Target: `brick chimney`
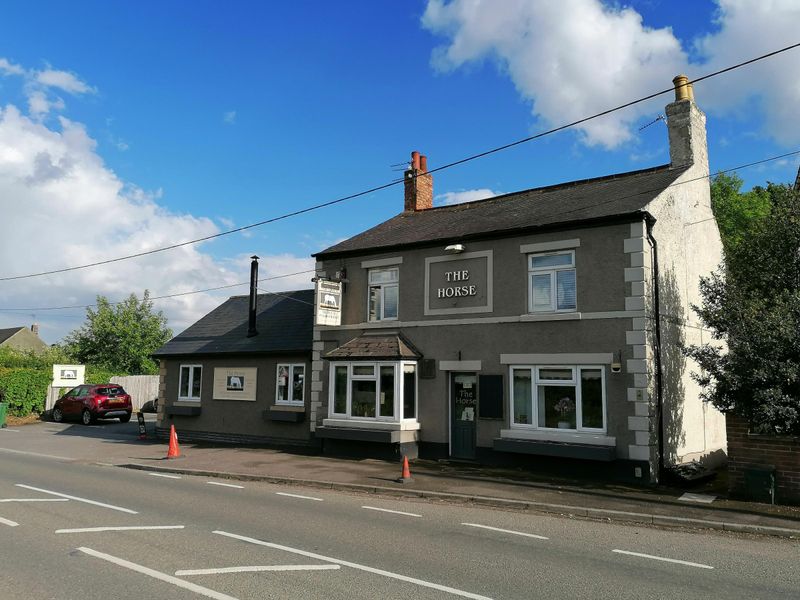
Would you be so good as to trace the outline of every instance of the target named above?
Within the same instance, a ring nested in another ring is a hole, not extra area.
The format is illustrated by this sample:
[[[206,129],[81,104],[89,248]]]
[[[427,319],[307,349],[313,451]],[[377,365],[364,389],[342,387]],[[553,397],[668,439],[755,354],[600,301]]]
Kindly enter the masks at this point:
[[[684,166],[694,166],[700,169],[698,175],[707,175],[709,171],[707,142],[706,137],[706,118],[703,112],[699,109],[694,100],[693,89],[688,77],[684,75],[678,75],[673,80],[675,91],[675,101],[666,106],[666,111],[670,152],[670,162],[673,167]]]
[[[427,170],[427,161],[426,157],[415,150],[411,155],[411,166],[404,174],[404,211],[417,211],[426,210],[433,207],[433,186],[432,177]]]

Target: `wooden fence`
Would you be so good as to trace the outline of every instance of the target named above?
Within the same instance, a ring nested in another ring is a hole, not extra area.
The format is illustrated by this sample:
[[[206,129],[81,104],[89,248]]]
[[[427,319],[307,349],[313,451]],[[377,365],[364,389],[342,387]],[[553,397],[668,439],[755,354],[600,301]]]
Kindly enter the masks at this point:
[[[147,402],[157,398],[159,389],[159,375],[138,375],[136,376],[112,377],[109,382],[121,385],[131,397],[134,412],[138,411]],[[49,386],[46,402],[45,411],[50,411],[56,401],[62,393],[66,392],[70,388],[62,388]]]

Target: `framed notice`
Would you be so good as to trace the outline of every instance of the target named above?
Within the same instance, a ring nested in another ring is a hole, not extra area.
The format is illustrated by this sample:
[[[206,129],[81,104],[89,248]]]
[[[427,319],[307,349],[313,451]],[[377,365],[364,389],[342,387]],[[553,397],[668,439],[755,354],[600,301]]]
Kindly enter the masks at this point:
[[[85,365],[53,365],[53,387],[73,387],[84,384],[85,372]]]
[[[318,279],[316,283],[316,303],[315,320],[317,325],[337,326],[341,324],[341,314],[342,286],[341,282]]]
[[[256,401],[257,368],[214,368],[213,398],[220,400],[231,400]]]

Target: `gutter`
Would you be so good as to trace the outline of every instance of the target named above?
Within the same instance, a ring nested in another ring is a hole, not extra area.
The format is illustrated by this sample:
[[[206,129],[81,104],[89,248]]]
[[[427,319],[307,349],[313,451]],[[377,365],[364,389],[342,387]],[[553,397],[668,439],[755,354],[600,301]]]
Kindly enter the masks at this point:
[[[658,482],[665,467],[664,460],[664,430],[663,407],[663,387],[661,343],[660,305],[659,282],[658,253],[657,242],[651,231],[657,220],[648,212],[644,212],[647,238],[652,250],[651,264],[653,295],[654,331],[655,342],[654,355],[655,363],[658,439],[658,468],[656,478]]]

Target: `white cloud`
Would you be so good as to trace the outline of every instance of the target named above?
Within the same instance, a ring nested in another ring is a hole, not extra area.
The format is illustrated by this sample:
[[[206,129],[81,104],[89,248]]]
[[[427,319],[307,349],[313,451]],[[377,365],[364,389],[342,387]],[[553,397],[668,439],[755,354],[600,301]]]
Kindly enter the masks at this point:
[[[31,116],[38,119],[48,114],[52,110],[63,110],[66,106],[61,98],[57,98],[50,100],[44,92],[40,90],[33,90],[28,95],[28,111]]]
[[[228,111],[223,114],[223,121],[227,124],[235,124],[237,115],[237,113],[234,109],[233,111]]]
[[[8,59],[4,58],[0,58],[0,75],[23,75],[25,71],[22,67],[16,64],[11,63]]]
[[[796,42],[796,24],[800,19],[800,4],[795,0],[717,0],[720,8],[716,31],[697,41],[697,48],[706,61],[693,65],[670,28],[652,29],[632,7],[608,6],[597,0],[563,0],[556,2],[465,0],[429,0],[421,24],[448,41],[433,52],[432,66],[444,72],[489,59],[512,80],[523,99],[531,103],[531,111],[547,125],[562,125],[671,86],[673,76],[685,72],[693,77]],[[800,105],[800,64],[795,51],[702,83],[694,89],[700,105],[707,112],[749,110],[748,100],[756,99],[769,134],[782,143],[793,144],[800,140],[795,106]],[[614,148],[633,138],[633,125],[645,115],[651,119],[670,99],[661,97],[588,122],[577,127],[585,144]]]
[[[498,195],[496,192],[486,188],[446,192],[435,196],[436,204],[443,205],[453,205],[489,198]]]
[[[45,87],[57,88],[75,95],[91,93],[97,92],[74,74],[63,70],[48,69],[41,71],[37,71],[33,73],[33,78],[35,82]]]
[[[5,225],[0,240],[0,276],[11,276],[67,267],[138,252],[216,233],[219,228],[209,219],[171,212],[158,204],[160,191],[148,192],[122,182],[97,155],[95,142],[81,124],[60,117],[57,127],[52,128],[21,113],[14,105],[0,109],[0,209]],[[222,264],[201,250],[203,245],[190,245],[166,252],[103,266],[43,277],[4,282],[0,288],[0,307],[39,307],[92,304],[97,293],[117,301],[148,288],[156,296],[247,281],[249,265]],[[193,322],[238,290],[234,288],[218,293],[202,293],[156,302],[156,308],[164,310],[176,332]],[[83,316],[70,320],[56,313],[36,312],[47,341],[52,343],[82,322]],[[0,328],[25,324],[32,317],[0,312]],[[21,314],[30,315],[36,311],[26,310]]]

